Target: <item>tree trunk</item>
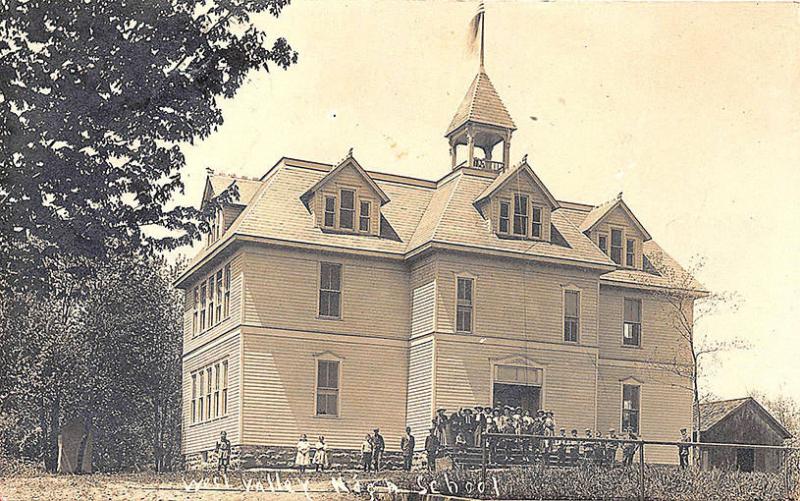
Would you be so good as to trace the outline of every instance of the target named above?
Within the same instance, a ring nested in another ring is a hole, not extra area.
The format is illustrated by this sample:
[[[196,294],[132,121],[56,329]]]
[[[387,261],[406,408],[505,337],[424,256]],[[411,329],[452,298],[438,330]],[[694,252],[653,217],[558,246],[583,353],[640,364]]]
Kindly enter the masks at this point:
[[[45,467],[48,472],[53,473],[57,471],[58,463],[58,440],[60,429],[60,399],[56,396],[50,405],[49,420],[47,434],[47,441],[45,445]]]
[[[76,473],[84,473],[83,468],[83,464],[89,437],[91,433],[93,420],[93,414],[91,410],[86,410],[84,415],[83,430],[81,441],[79,446],[76,469]]]

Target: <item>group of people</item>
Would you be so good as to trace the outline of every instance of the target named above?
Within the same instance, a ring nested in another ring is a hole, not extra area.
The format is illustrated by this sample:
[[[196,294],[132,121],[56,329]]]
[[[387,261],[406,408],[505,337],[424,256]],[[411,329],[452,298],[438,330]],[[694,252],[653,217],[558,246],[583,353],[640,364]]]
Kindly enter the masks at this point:
[[[297,444],[297,448],[295,464],[301,472],[305,472],[308,467],[313,465],[316,472],[324,471],[329,465],[328,448],[324,436],[320,435],[313,447],[309,441],[305,433],[300,438]]]
[[[525,435],[555,435],[556,425],[553,411],[539,410],[533,413],[520,407],[501,406],[489,407],[477,406],[473,409],[467,408],[462,408],[448,415],[445,409],[438,409],[432,421],[432,428],[442,446],[458,448],[463,447],[469,447],[480,444],[480,438],[483,433],[495,433]]]
[[[457,452],[482,444],[483,433],[488,433],[487,442],[490,462],[501,462],[516,454],[526,462],[536,461],[566,463],[592,463],[602,465],[616,464],[617,450],[622,449],[622,464],[631,465],[639,445],[633,441],[639,441],[638,434],[629,428],[619,435],[611,428],[605,438],[602,432],[586,428],[584,436],[579,436],[577,429],[572,429],[569,436],[563,426],[556,434],[556,423],[553,411],[538,410],[534,413],[519,408],[477,406],[473,409],[463,408],[448,415],[445,409],[438,408],[424,446],[429,470],[435,470],[436,458],[441,456],[442,451],[449,448]],[[324,436],[320,435],[313,447],[304,433],[298,441],[295,464],[303,473],[311,465],[318,473],[329,467],[328,447]],[[365,472],[382,470],[386,443],[379,429],[375,428],[372,434],[367,434],[361,444],[361,466]],[[400,443],[404,469],[410,472],[416,443],[411,428],[407,427]],[[227,472],[231,455],[231,444],[223,430],[215,450],[218,459],[217,470]],[[681,431],[679,451],[680,467],[687,468],[691,439],[684,427]],[[520,435],[516,439],[508,435]],[[500,433],[507,436],[492,436]]]

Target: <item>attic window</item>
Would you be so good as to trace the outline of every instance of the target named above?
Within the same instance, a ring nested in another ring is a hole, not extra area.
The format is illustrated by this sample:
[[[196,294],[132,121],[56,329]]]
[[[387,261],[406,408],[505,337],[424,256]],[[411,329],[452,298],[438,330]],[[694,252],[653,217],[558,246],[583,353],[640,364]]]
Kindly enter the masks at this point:
[[[370,231],[371,225],[370,212],[371,206],[370,202],[366,201],[360,201],[359,227],[359,231],[367,232]]]
[[[607,235],[599,235],[598,238],[598,245],[600,249],[604,254],[608,254],[608,248]]]
[[[542,238],[542,208],[537,206],[532,206],[532,236],[535,238]]]
[[[616,229],[611,229],[611,253],[610,257],[616,264],[621,265],[622,263],[622,230]]]
[[[502,201],[500,202],[499,219],[499,232],[505,234],[509,233],[509,229],[510,219],[509,220],[510,205],[508,202]]]
[[[324,219],[324,227],[335,227],[335,208],[336,202],[335,197],[331,196],[325,196]]]
[[[351,190],[341,190],[340,195],[340,227],[346,229],[354,229],[355,200],[355,192]]]
[[[626,239],[626,266],[631,267],[635,267],[635,239]]]
[[[528,220],[528,198],[526,195],[516,194],[514,198],[515,199],[513,229],[513,234],[518,235],[527,236]]]

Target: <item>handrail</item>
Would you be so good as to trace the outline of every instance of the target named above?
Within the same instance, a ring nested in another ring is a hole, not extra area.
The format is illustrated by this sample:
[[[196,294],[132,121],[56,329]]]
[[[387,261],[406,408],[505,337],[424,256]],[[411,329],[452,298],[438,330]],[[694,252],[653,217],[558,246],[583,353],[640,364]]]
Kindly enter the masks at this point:
[[[690,442],[668,441],[646,440],[642,439],[634,440],[618,438],[614,439],[605,437],[591,438],[588,437],[554,436],[527,434],[510,434],[486,432],[482,434],[487,437],[528,438],[556,441],[600,442],[631,443],[649,445],[680,446],[688,447],[692,446],[697,447],[721,447],[744,448],[782,450],[800,450],[800,447],[786,446],[778,446],[754,444],[721,443],[717,442]]]

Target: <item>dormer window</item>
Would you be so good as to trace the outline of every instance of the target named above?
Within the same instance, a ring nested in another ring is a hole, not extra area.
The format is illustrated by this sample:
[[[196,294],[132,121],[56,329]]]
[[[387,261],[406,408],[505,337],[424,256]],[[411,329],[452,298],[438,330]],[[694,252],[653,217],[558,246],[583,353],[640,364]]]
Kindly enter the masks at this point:
[[[344,229],[354,229],[355,199],[355,192],[351,190],[340,190],[340,209],[339,213],[340,221],[340,227]]]
[[[509,234],[510,217],[509,219],[510,207],[510,203],[503,201],[500,202],[499,219],[499,232],[505,234]]]
[[[543,232],[542,212],[542,208],[537,206],[532,206],[532,236],[535,238],[542,238]]]
[[[335,211],[336,201],[335,197],[331,196],[325,196],[324,217],[324,226],[331,228],[335,227]]]
[[[608,244],[607,239],[608,239],[607,235],[598,235],[598,245],[600,249],[603,253],[607,255],[608,253]]]
[[[626,239],[626,267],[635,267],[635,239]]]
[[[367,201],[360,201],[359,226],[359,231],[366,232],[370,231],[371,227],[371,215],[370,217],[371,209],[371,203]]]
[[[611,252],[610,257],[616,264],[621,265],[622,263],[622,230],[618,229],[611,229]]]
[[[513,233],[516,235],[527,236],[528,226],[528,199],[527,195],[517,194],[514,197],[515,200],[514,205],[514,210]]]

